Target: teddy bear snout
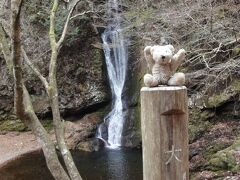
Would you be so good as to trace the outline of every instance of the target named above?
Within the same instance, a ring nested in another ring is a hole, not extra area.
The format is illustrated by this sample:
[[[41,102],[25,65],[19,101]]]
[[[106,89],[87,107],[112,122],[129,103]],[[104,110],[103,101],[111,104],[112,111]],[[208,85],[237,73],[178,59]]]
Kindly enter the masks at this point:
[[[162,59],[165,59],[165,56],[162,56]]]

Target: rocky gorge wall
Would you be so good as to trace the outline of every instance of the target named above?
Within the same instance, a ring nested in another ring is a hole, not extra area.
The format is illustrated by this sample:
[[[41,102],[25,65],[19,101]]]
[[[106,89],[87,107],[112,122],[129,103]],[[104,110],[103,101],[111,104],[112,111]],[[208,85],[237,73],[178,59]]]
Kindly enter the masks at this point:
[[[80,18],[72,20],[68,34],[58,56],[57,73],[57,80],[59,91],[60,113],[67,120],[73,121],[73,123],[69,122],[66,126],[67,130],[66,136],[67,140],[74,130],[79,132],[69,141],[70,147],[74,147],[78,144],[73,144],[72,141],[78,143],[94,136],[98,125],[103,121],[104,109],[111,101],[111,96],[107,78],[106,69],[103,52],[101,47],[95,45],[101,43],[100,32],[92,26],[93,20],[90,16],[85,16]],[[50,59],[50,49],[48,37],[48,14],[50,6],[44,2],[36,2],[26,1],[23,8],[22,21],[22,40],[23,46],[27,53],[30,59],[43,75],[46,77],[48,76],[48,67]],[[0,129],[1,133],[8,131],[25,131],[26,127],[15,117],[13,106],[13,80],[9,74],[5,61],[0,53],[0,70],[1,74],[0,81]],[[30,93],[35,111],[42,121],[44,126],[50,131],[52,130],[51,116],[51,110],[45,90],[43,86],[39,80],[26,64],[24,64],[24,76],[26,86]],[[10,4],[0,4],[5,10],[5,14],[1,14],[1,22],[9,34],[9,21],[8,17]],[[61,30],[63,21],[67,11],[62,4],[60,8],[61,13],[57,14],[57,35]],[[81,12],[84,5],[80,4],[77,8]],[[82,119],[81,123],[78,122]]]
[[[217,1],[162,1],[158,3],[149,0],[147,4],[141,3],[136,5],[136,1],[126,1],[124,14],[125,18],[125,33],[130,37],[129,52],[128,80],[125,86],[125,92],[129,110],[127,117],[132,120],[125,124],[125,128],[123,141],[127,146],[138,145],[140,141],[140,91],[143,75],[148,72],[143,55],[144,46],[158,44],[173,44],[176,49],[183,48],[187,49],[187,61],[180,67],[179,71],[186,73],[189,99],[190,119],[189,123],[190,149],[190,168],[193,179],[208,178],[220,178],[226,176],[238,176],[239,166],[240,108],[239,96],[240,92],[239,83],[240,52],[239,38],[240,18],[240,5],[238,1],[231,0]],[[103,120],[104,112],[103,107],[109,108],[111,96],[107,81],[103,52],[99,48],[100,36],[92,26],[92,19],[88,17],[80,20],[74,20],[72,24],[80,29],[73,31],[60,51],[58,69],[58,83],[60,95],[60,106],[62,114],[70,120],[84,120],[84,126],[74,126],[80,133],[73,139],[85,141],[89,137],[93,137],[97,126]],[[46,26],[39,24],[40,20],[28,15],[24,15],[24,43],[28,54],[44,75],[48,74],[49,49]],[[9,76],[3,60],[0,56],[1,73],[0,80],[0,114],[1,120],[15,118],[5,115],[13,112],[13,82]],[[27,69],[27,86],[35,103],[35,108],[40,116],[45,117],[51,114],[44,90],[37,78]],[[67,137],[71,136],[77,131],[71,131],[74,122],[70,122]],[[101,19],[100,23],[104,30],[104,23]],[[81,147],[87,147],[89,143],[84,143]],[[85,127],[88,131],[80,131]]]
[[[239,2],[230,0],[220,1],[160,1],[157,3],[154,1],[143,2],[137,6],[134,4],[138,1],[133,0],[131,5],[132,9],[128,10],[125,14],[129,28],[126,31],[138,40],[133,42],[139,51],[135,51],[136,55],[136,61],[134,70],[136,79],[135,80],[139,84],[134,92],[138,95],[132,97],[138,97],[142,81],[143,75],[149,71],[143,56],[142,52],[145,46],[150,45],[157,45],[172,44],[177,49],[183,48],[187,50],[187,59],[177,71],[186,73],[186,86],[188,87],[189,105],[189,132],[190,154],[190,163],[191,179],[223,179],[227,176],[234,179],[240,177],[239,170],[239,140],[240,136],[239,95],[239,64],[240,60],[239,47],[239,32],[233,29],[239,29],[240,25],[239,17],[240,6]],[[134,106],[140,108],[140,103],[138,99]]]
[[[66,121],[66,138],[70,147],[88,150],[94,150],[94,144],[99,144],[94,139],[98,125],[103,121],[104,117],[110,109],[111,101],[111,92],[109,87],[105,61],[103,51],[101,45],[101,35],[107,22],[102,19],[98,19],[93,15],[87,15],[72,20],[68,34],[59,54],[57,68],[57,77],[59,92],[59,98],[61,114]],[[49,7],[47,2],[37,2],[25,1],[22,17],[22,39],[23,45],[30,59],[46,78],[48,75],[48,68],[50,56],[50,49],[48,37],[48,16]],[[126,121],[123,142],[124,146],[132,147],[139,146],[141,140],[140,133],[140,109],[137,105],[139,97],[138,97],[139,83],[135,79],[135,56],[133,52],[138,48],[131,47],[129,58],[128,73],[128,80],[125,86],[124,97],[128,100],[127,107],[129,110],[125,115]],[[0,78],[0,128],[1,132],[12,131],[24,131],[28,129],[15,117],[13,107],[13,80],[9,74],[4,60],[1,53],[0,60],[0,67],[2,75]],[[37,114],[42,120],[43,125],[50,131],[52,130],[51,115],[51,109],[49,105],[47,95],[40,81],[31,71],[28,66],[24,64],[24,70],[25,83],[32,99],[34,108]],[[67,12],[63,5],[59,7],[63,14],[57,14],[57,23],[56,32],[60,34],[63,15]],[[5,28],[9,33],[8,18],[10,4],[4,4],[5,14],[1,16]],[[97,1],[94,5],[96,9],[106,3]],[[80,4],[77,8],[77,11],[81,12],[84,4]]]

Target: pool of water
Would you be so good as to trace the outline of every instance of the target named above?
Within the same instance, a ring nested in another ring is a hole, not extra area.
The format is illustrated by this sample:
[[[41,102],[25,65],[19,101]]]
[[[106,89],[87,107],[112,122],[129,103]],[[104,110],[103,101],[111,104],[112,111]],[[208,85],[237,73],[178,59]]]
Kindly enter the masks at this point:
[[[104,149],[98,152],[88,153],[90,152],[73,152],[73,156],[76,164],[84,180],[142,180],[142,155],[141,150],[135,149],[122,149],[114,150],[108,149]],[[32,154],[25,155],[0,170],[0,179],[3,180],[51,180],[53,179],[46,166],[44,158],[42,153],[30,153]]]
[[[76,159],[76,163],[83,178],[87,180],[142,180],[142,155],[140,150],[124,149],[116,150],[112,150],[106,149],[100,152],[88,153],[78,153],[74,155],[74,159]]]

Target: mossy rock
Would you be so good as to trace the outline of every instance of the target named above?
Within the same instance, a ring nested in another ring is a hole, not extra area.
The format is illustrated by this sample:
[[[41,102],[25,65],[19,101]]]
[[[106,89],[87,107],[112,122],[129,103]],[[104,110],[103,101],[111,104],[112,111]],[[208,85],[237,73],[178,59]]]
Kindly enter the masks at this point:
[[[238,139],[234,144],[229,147],[225,149],[220,151],[213,155],[209,162],[209,168],[212,170],[218,171],[221,170],[229,170],[233,172],[239,172],[240,170],[240,153],[239,155],[240,149],[240,139]]]
[[[21,121],[17,119],[18,120],[8,120],[0,121],[0,130],[1,132],[6,131],[16,131],[20,132],[28,130],[27,129],[27,128]]]
[[[217,107],[221,105],[227,101],[229,98],[230,100],[231,95],[229,94],[225,94],[223,91],[221,94],[217,95],[215,95],[209,98],[208,101],[208,107],[213,108],[213,107]]]
[[[213,155],[219,151],[224,149],[227,148],[228,145],[225,143],[214,142],[210,144],[207,148],[205,152],[203,153],[205,158],[208,159],[212,158]]]
[[[15,131],[19,132],[28,131],[31,130],[26,126],[24,124],[21,120],[17,119],[4,119],[6,120],[0,121],[0,132],[8,132]],[[44,127],[48,132],[52,130],[53,129],[53,125],[52,120],[42,120],[41,122]]]
[[[211,111],[203,111],[199,109],[195,108],[190,111],[189,126],[189,142],[192,143],[193,141],[201,136],[201,134],[207,131],[211,128],[212,124],[207,120],[209,119],[213,117],[214,117],[215,113]]]
[[[227,88],[223,89],[224,90],[219,93],[220,94],[215,94],[207,99],[206,104],[207,108],[211,108],[218,107],[222,105],[228,101],[232,97],[236,96],[240,91],[240,81],[236,79],[234,80],[233,80]]]

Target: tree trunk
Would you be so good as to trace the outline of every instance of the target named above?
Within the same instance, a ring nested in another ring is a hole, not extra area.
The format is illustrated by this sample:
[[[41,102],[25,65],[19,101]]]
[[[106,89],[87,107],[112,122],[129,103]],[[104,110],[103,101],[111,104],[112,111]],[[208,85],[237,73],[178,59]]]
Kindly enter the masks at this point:
[[[43,151],[46,159],[47,165],[52,174],[55,179],[60,180],[70,180],[67,174],[60,163],[58,159],[54,144],[53,143],[45,130],[39,121],[36,115],[33,110],[32,103],[31,105],[30,97],[26,88],[23,83],[23,79],[21,55],[21,50],[20,27],[20,15],[22,3],[22,0],[11,0],[12,20],[12,56],[14,80],[14,105],[17,116],[29,127],[30,127],[35,135],[42,146]]]
[[[49,36],[51,47],[52,52],[51,53],[51,58],[49,70],[49,80],[48,95],[49,95],[53,118],[55,133],[58,145],[64,161],[69,174],[72,180],[82,180],[82,179],[76,167],[71,154],[65,142],[64,137],[64,124],[61,118],[59,110],[59,105],[57,83],[56,78],[57,58],[58,54],[61,44],[63,41],[66,33],[69,20],[73,9],[71,9],[64,27],[63,33],[58,43],[56,42],[55,33],[55,15],[58,8],[58,0],[54,0],[53,5],[50,16],[50,23]]]

